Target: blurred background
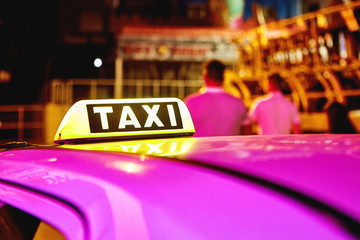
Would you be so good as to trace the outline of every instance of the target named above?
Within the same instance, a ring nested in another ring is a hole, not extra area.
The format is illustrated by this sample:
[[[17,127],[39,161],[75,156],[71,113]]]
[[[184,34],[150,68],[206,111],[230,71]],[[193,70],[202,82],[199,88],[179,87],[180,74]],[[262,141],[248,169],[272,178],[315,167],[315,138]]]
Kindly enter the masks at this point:
[[[272,71],[280,71],[285,79],[282,87],[285,94],[297,104],[301,112],[303,133],[326,133],[329,129],[324,109],[328,103],[336,101],[344,104],[349,110],[354,125],[359,126],[360,92],[360,56],[359,15],[360,1],[340,0],[78,0],[24,1],[0,1],[0,142],[15,141],[30,141],[36,143],[51,143],[57,127],[67,109],[77,100],[84,99],[134,97],[178,97],[182,99],[202,86],[201,72],[204,61],[214,58],[224,61],[228,67],[224,89],[237,97],[241,97],[248,107],[259,96],[264,94],[264,82],[266,74]]]

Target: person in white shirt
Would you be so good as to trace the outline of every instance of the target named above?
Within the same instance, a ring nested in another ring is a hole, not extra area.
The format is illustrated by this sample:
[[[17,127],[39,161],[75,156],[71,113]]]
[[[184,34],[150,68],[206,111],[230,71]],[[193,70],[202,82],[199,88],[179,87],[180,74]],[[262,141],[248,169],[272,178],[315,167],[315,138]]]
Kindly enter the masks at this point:
[[[263,135],[269,135],[288,134],[292,133],[296,134],[300,133],[300,116],[296,105],[289,100],[285,98],[285,97],[280,90],[280,84],[283,80],[279,74],[273,74],[268,77],[269,93],[266,95],[255,100],[249,111],[249,119],[253,122],[257,122],[258,126],[258,134]]]
[[[203,79],[206,87],[199,92],[190,95],[186,97],[185,102],[189,110],[193,120],[195,128],[195,136],[201,137],[208,136],[219,136],[236,135],[240,134],[242,124],[247,118],[247,110],[242,100],[227,93],[223,90],[222,85],[224,78],[225,65],[221,62],[217,60],[211,60],[205,65],[203,73]]]

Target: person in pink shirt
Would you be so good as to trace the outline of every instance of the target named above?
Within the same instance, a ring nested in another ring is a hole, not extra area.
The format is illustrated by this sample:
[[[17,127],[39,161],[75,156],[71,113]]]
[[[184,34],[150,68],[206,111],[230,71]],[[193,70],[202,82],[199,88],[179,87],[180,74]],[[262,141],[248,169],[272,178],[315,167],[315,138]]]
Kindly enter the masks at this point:
[[[195,128],[195,136],[219,136],[236,135],[240,134],[242,125],[247,118],[247,110],[242,100],[227,93],[223,90],[222,85],[224,78],[225,65],[221,62],[217,60],[211,60],[204,66],[203,76],[205,87],[200,92],[194,93],[186,97],[185,102],[190,112]]]
[[[269,90],[268,94],[255,100],[249,111],[249,119],[253,122],[257,122],[258,126],[258,134],[265,135],[276,135],[281,134],[300,133],[300,116],[296,105],[289,100],[285,98],[285,97],[280,90],[280,84],[283,80],[279,74],[273,74],[268,76]]]

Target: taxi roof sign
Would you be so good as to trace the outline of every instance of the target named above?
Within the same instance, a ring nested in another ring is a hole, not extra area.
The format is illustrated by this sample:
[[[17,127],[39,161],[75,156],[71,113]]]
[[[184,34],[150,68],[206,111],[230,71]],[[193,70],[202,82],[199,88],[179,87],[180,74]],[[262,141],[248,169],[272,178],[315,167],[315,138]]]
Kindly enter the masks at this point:
[[[90,100],[82,100],[74,104],[68,111],[62,121],[55,135],[54,140],[55,143],[68,143],[90,141],[96,141],[108,139],[119,139],[161,137],[172,136],[192,136],[195,132],[190,113],[185,104],[180,100],[176,98],[137,98],[133,99]]]

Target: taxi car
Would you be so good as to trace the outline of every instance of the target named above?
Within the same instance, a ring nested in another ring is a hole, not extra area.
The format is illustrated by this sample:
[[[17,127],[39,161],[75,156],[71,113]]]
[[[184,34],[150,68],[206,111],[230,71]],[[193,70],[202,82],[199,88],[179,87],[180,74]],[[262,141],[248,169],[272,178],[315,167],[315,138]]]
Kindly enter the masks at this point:
[[[309,135],[209,137],[193,138],[194,127],[188,110],[182,101],[172,98],[150,99],[84,100],[74,104],[65,116],[54,138],[56,144],[52,146],[36,146],[24,143],[10,143],[0,147],[0,239],[314,239],[360,239],[360,137],[356,135]]]

